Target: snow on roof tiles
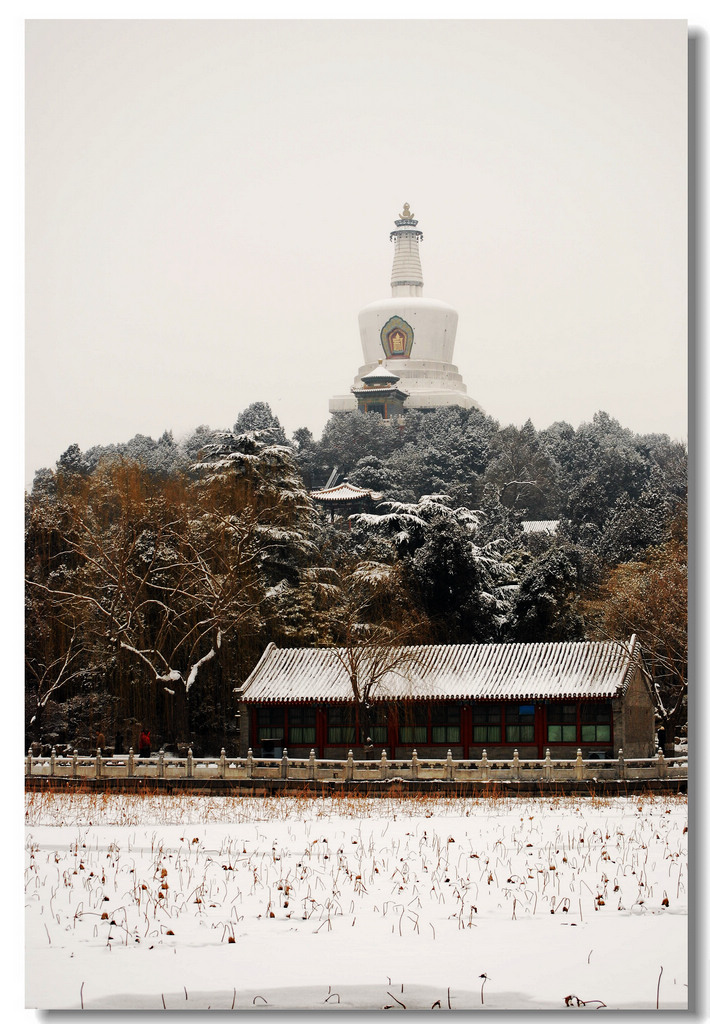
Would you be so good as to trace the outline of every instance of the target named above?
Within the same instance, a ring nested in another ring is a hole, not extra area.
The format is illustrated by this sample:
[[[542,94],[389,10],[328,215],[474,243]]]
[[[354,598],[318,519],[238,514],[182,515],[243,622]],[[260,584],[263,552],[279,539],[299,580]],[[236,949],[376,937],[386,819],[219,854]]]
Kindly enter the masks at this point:
[[[370,497],[374,500],[378,500],[382,495],[371,490],[358,487],[345,481],[336,486],[316,491],[310,491],[311,497],[319,500],[332,501],[351,501]]]
[[[375,699],[552,699],[607,698],[622,695],[640,659],[637,640],[633,635],[629,641],[487,644],[410,647],[411,657],[384,675]],[[343,702],[352,700],[352,690],[345,670],[334,648],[281,649],[270,643],[243,687],[243,699],[249,702],[273,702],[296,701]]]
[[[556,533],[559,526],[559,520],[542,520],[538,521],[521,521],[523,532],[528,533]]]
[[[372,370],[362,376],[361,380],[365,382],[372,382],[379,381],[395,383],[401,379],[397,374],[393,373],[389,368],[383,365],[379,365]]]

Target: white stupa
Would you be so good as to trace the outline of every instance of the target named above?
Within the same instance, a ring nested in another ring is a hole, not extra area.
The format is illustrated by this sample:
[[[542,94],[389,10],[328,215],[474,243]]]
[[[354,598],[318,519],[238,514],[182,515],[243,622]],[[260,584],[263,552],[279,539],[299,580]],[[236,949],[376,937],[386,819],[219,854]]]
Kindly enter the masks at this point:
[[[361,381],[384,361],[384,366],[395,371],[408,395],[405,405],[406,409],[432,409],[443,406],[480,407],[469,395],[457,368],[452,361],[458,318],[456,310],[441,301],[423,297],[423,281],[418,244],[423,236],[406,202],[400,218],[395,221],[396,229],[389,234],[395,245],[391,283],[392,297],[373,302],[360,311],[359,324],[364,361],[354,382],[355,389],[362,387]],[[330,398],[329,412],[354,411],[358,408],[357,398],[351,393]]]

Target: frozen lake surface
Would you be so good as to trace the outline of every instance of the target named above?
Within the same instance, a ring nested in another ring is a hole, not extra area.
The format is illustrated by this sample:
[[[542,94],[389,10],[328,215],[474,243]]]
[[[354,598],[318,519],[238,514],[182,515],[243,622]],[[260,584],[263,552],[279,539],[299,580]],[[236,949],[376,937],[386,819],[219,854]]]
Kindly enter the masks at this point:
[[[383,1009],[565,1009],[565,1005],[622,1009],[684,1009],[687,1004],[687,801],[685,797],[440,799],[147,797],[33,794],[26,795],[26,1006],[44,1009]]]

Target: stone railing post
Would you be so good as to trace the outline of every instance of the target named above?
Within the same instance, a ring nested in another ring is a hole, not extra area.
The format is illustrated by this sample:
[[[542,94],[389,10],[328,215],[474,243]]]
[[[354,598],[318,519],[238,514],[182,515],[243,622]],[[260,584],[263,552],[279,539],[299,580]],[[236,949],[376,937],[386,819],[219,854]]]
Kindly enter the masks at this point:
[[[194,778],[194,771],[193,754],[191,746],[188,750],[186,758],[186,778]]]
[[[550,751],[547,747],[544,765],[543,774],[544,779],[549,781],[552,780],[553,774],[553,769]]]
[[[221,748],[221,752],[219,762],[219,777],[223,779],[226,777],[226,753],[224,748]]]
[[[659,778],[665,778],[666,774],[666,763],[664,755],[663,750],[659,748],[657,759],[657,774]]]
[[[129,750],[127,768],[127,777],[133,777],[135,772],[135,759],[134,752],[132,747],[130,747]]]
[[[253,755],[252,748],[248,748],[246,760],[246,775],[249,780],[253,777]]]
[[[349,749],[345,767],[345,771],[344,776],[346,780],[353,780],[354,774],[353,751]]]
[[[413,749],[412,752],[411,764],[412,778],[415,779],[419,777],[419,764],[416,749]]]
[[[72,761],[72,774],[73,778],[78,778],[78,755],[76,747],[73,752]]]
[[[519,753],[517,749],[514,749],[513,760],[513,766],[512,770],[514,779],[519,780],[520,776]]]
[[[386,751],[383,748],[380,761],[380,777],[385,780],[388,776],[388,764]]]
[[[98,747],[95,759],[95,777],[99,780],[102,776],[102,762],[101,751]]]
[[[308,775],[309,779],[316,779],[316,770],[317,772],[315,750],[312,748],[309,755],[309,762]]]
[[[160,749],[158,756],[158,777],[162,779],[165,775],[164,752]]]
[[[25,771],[27,776],[32,776],[32,752],[31,747],[28,749],[28,753],[26,759],[26,766]]]
[[[282,756],[281,761],[281,779],[288,779],[288,765],[289,761],[287,753],[287,749],[288,748],[284,747]]]
[[[581,748],[578,748],[576,757],[575,766],[574,770],[575,774],[574,776],[576,780],[583,780],[584,774],[584,768],[582,752]]]
[[[56,771],[56,750],[54,746],[51,748],[50,759],[50,776],[54,776]]]
[[[488,782],[489,776],[489,771],[487,753],[486,749],[482,749],[480,764],[481,779]]]
[[[452,756],[452,752],[449,748],[447,752],[446,765],[445,776],[447,780],[452,781],[454,780],[454,774],[455,768]]]
[[[623,780],[626,776],[625,761],[623,755],[623,751],[621,747],[618,752],[618,776],[619,780]]]

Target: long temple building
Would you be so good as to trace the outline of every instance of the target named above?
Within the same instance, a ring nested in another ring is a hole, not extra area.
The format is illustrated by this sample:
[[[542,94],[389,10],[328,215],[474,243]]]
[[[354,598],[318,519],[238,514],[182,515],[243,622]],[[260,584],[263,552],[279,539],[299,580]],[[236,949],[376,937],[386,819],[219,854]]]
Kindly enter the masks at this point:
[[[394,759],[411,758],[413,749],[422,757],[443,757],[449,749],[456,759],[481,759],[484,749],[492,758],[543,758],[547,749],[555,759],[574,757],[580,747],[585,758],[613,759],[621,747],[628,758],[652,758],[655,746],[653,701],[642,671],[641,651],[635,635],[626,642],[615,641],[471,644],[362,649],[355,663],[346,648],[278,648],[271,642],[238,693],[240,722],[240,757],[251,747],[256,756],[279,755],[286,746],[291,757],[307,758],[313,749],[318,758],[345,758],[350,748],[360,758],[368,745]],[[368,733],[363,735],[363,701],[354,699],[375,670],[379,680],[368,696]],[[348,666],[357,664],[355,684]]]
[[[442,301],[424,297],[419,245],[424,236],[406,202],[389,238],[395,243],[391,282],[391,297],[368,304],[358,315],[364,363],[360,368],[349,393],[330,398],[329,412],[376,411],[388,419],[410,409],[433,409],[445,406],[482,408],[468,394],[458,369],[452,362],[458,319],[457,310]],[[379,391],[386,386],[397,391],[393,401],[377,401]]]

